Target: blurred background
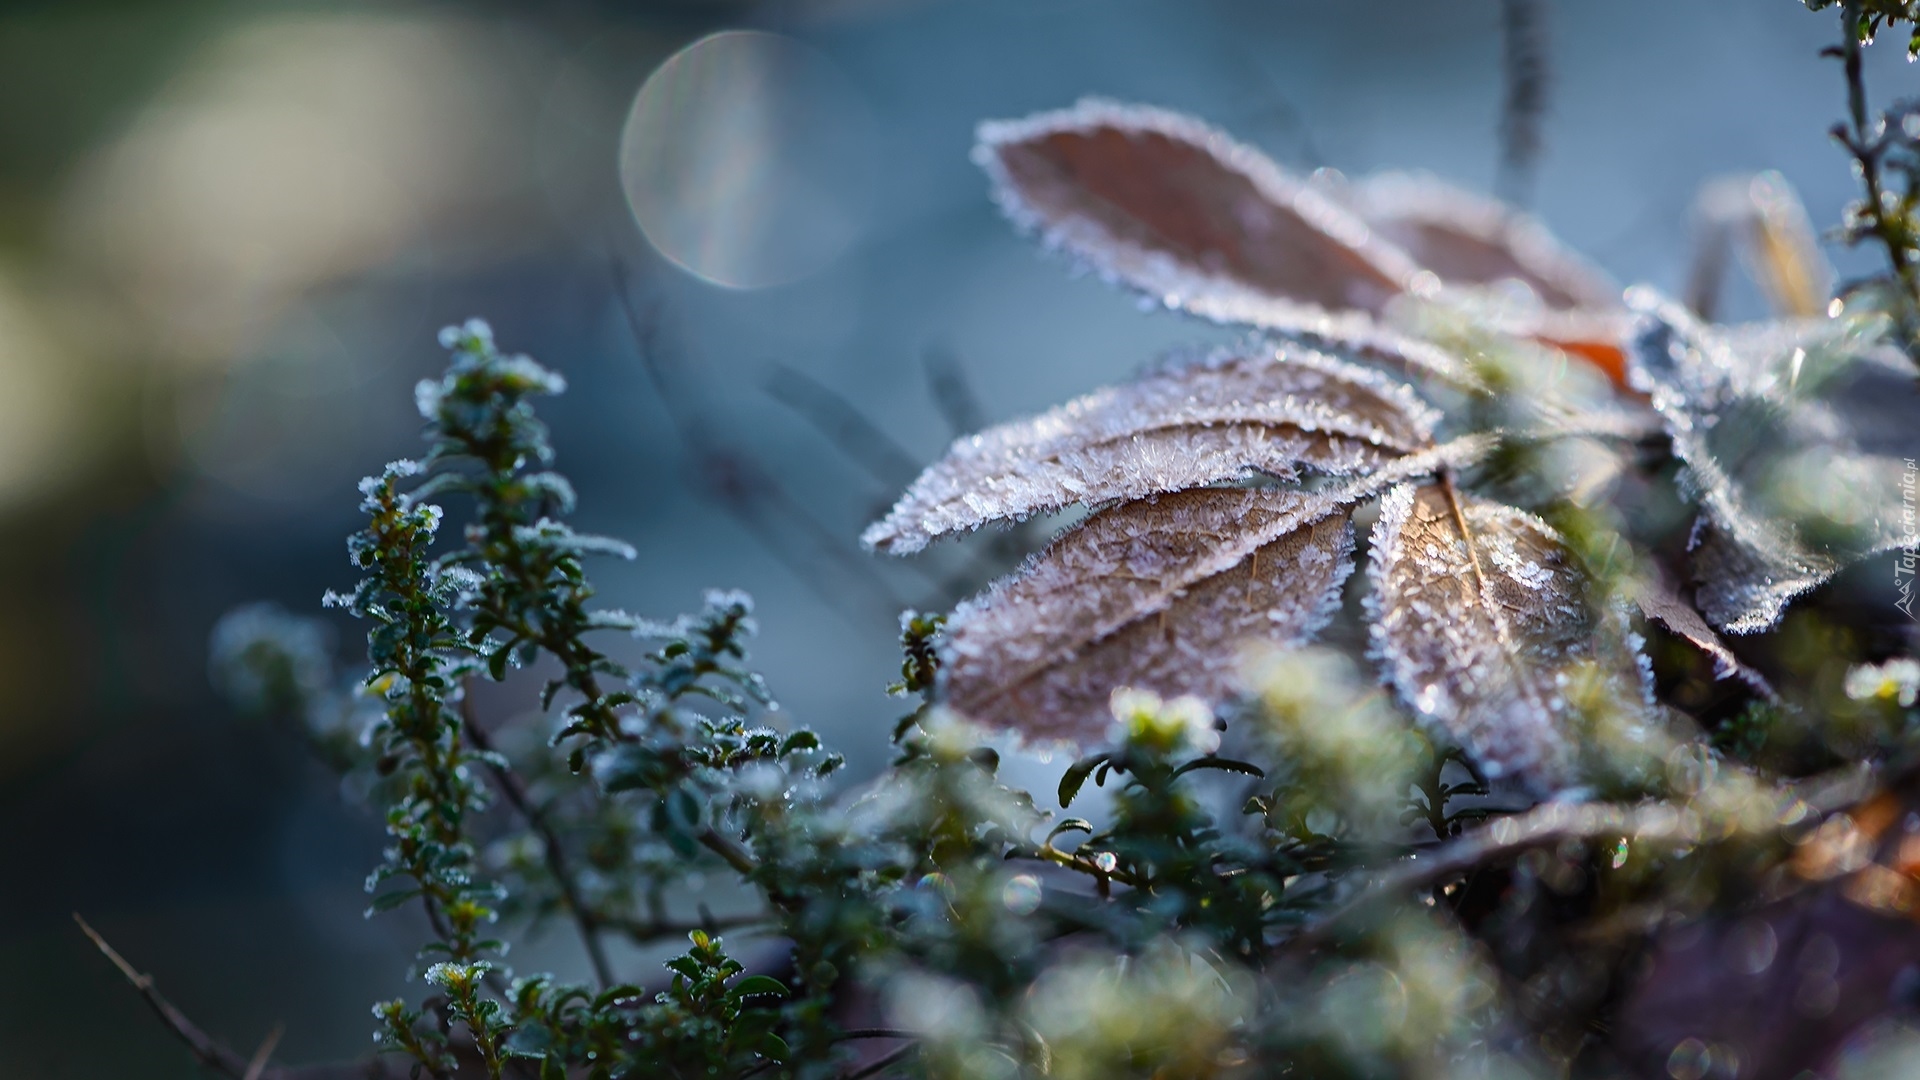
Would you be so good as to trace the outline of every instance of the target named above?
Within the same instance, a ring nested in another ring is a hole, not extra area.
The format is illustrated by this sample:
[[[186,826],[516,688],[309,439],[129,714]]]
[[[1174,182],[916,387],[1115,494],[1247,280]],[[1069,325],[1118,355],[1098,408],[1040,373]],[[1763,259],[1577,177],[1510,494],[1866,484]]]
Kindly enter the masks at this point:
[[[352,582],[341,540],[357,524],[355,479],[419,448],[411,385],[441,365],[436,328],[481,314],[503,342],[564,372],[573,389],[544,410],[582,499],[581,526],[633,540],[641,557],[597,570],[606,603],[661,617],[697,607],[704,587],[744,587],[759,599],[758,661],[791,715],[822,730],[866,774],[886,760],[898,608],[947,602],[962,563],[883,568],[855,547],[857,531],[969,419],[1002,420],[1121,376],[1169,346],[1223,335],[1136,304],[1033,250],[1000,221],[968,156],[974,124],[1102,95],[1196,112],[1300,170],[1420,167],[1483,190],[1496,178],[1502,85],[1500,0],[1382,0],[1359,7],[1301,0],[562,0],[540,5],[65,0],[0,7],[0,1069],[8,1077],[189,1077],[192,1063],[69,921],[79,910],[197,1021],[247,1051],[283,1020],[282,1061],[353,1057],[368,1048],[369,1002],[398,994],[418,929],[401,916],[365,922],[360,880],[377,859],[381,830],[285,732],[243,723],[215,700],[206,675],[207,630],[229,606],[259,598],[314,612],[323,589]],[[1702,181],[1729,172],[1776,168],[1802,193],[1818,226],[1835,222],[1854,180],[1825,133],[1843,105],[1838,65],[1817,58],[1836,21],[1793,0],[1547,2],[1551,65],[1534,207],[1562,236],[1621,278],[1680,289],[1688,267],[1690,201]],[[1915,74],[1889,46],[1873,50],[1870,83],[1883,98],[1912,92]],[[517,961],[574,966],[564,928]],[[356,651],[362,628],[337,622],[343,656]],[[1758,315],[1758,296],[1741,294],[1726,314]]]

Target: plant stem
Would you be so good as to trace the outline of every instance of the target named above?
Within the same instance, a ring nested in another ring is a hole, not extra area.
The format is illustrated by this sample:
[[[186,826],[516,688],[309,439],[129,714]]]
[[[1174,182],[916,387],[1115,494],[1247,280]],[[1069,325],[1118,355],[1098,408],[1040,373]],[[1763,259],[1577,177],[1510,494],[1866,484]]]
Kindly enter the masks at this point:
[[[1866,229],[1886,250],[1900,292],[1894,316],[1908,352],[1920,363],[1914,347],[1920,343],[1920,325],[1916,321],[1916,307],[1920,305],[1920,274],[1908,252],[1900,231],[1889,218],[1881,176],[1881,165],[1887,146],[1886,134],[1871,135],[1859,32],[1862,15],[1862,0],[1843,0],[1841,5],[1842,41],[1838,51],[1847,83],[1850,129],[1847,124],[1836,125],[1832,135],[1852,155],[1866,191],[1862,206]]]
[[[531,797],[520,777],[509,768],[489,763],[489,770],[506,799],[541,838],[546,865],[573,917],[601,990],[615,982],[600,936],[597,914],[583,898],[557,831],[543,810]],[[476,721],[471,709],[470,698],[462,697],[461,714],[469,741],[478,749],[493,754],[498,754],[489,737]]]

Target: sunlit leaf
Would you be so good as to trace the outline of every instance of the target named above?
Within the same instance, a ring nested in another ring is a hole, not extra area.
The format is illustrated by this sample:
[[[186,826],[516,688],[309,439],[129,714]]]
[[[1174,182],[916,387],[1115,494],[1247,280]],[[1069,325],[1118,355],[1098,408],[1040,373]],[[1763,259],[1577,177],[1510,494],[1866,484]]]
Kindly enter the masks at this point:
[[[1571,683],[1588,673],[1607,682],[1621,707],[1637,710],[1642,693],[1633,654],[1591,601],[1586,576],[1548,525],[1516,509],[1457,493],[1441,483],[1397,486],[1383,498],[1371,545],[1373,644],[1390,682],[1408,705],[1470,751],[1489,775],[1517,774],[1532,788],[1548,792],[1569,782],[1577,764]]]
[[[1404,288],[1417,268],[1402,252],[1375,239],[1361,219],[1322,192],[1283,171],[1264,155],[1191,118],[1159,109],[1088,99],[1069,109],[981,125],[975,157],[992,179],[996,198],[1014,222],[1037,231],[1048,245],[1066,250],[1105,277],[1139,290],[1157,302],[1217,320],[1270,325],[1296,321],[1303,311],[1353,309],[1375,311]]]
[[[1559,310],[1618,308],[1621,292],[1605,273],[1559,241],[1538,220],[1499,201],[1465,191],[1428,174],[1395,172],[1371,175],[1352,183],[1351,203],[1371,227],[1448,285],[1491,285],[1510,280],[1526,284],[1548,308]]]
[[[1107,700],[1118,686],[1150,690],[1169,697],[1190,693],[1217,702],[1233,687],[1238,644],[1253,637],[1291,646],[1305,640],[1326,622],[1353,567],[1346,510],[1312,497],[1270,490],[1199,489],[1116,506],[1065,534],[1014,578],[957,611],[949,625],[948,702],[981,723],[1020,732],[1028,739],[1096,743],[1112,723]],[[1243,532],[1278,537],[1257,545],[1236,544]]]
[[[1329,474],[1368,472],[1386,459],[1428,445],[1437,415],[1405,386],[1376,372],[1294,345],[1230,350],[1166,365],[1131,383],[1103,389],[1030,419],[1011,422],[956,441],[945,457],[920,476],[884,520],[866,531],[863,543],[897,553],[913,552],[940,535],[1080,503],[1093,504],[1194,487],[1256,473],[1287,479],[1301,466]]]
[[[1677,304],[1645,289],[1630,294],[1642,318],[1633,343],[1633,379],[1660,413],[1683,471],[1685,492],[1702,510],[1693,543],[1693,572],[1699,586],[1695,602],[1711,624],[1739,634],[1772,627],[1789,601],[1825,582],[1850,562],[1903,543],[1900,496],[1903,465],[1895,458],[1863,452],[1853,438],[1846,412],[1822,400],[1828,387],[1844,384],[1859,366],[1875,367],[1873,326],[1845,319],[1770,325],[1754,330],[1723,331],[1700,323]]]
[[[1310,492],[1269,489],[1194,489],[1127,503],[1097,513],[1029,560],[1022,570],[956,610],[948,625],[949,645],[944,671],[949,704],[982,722],[1023,732],[1034,739],[1096,740],[1109,723],[1106,698],[1121,684],[1172,696],[1189,693],[1217,701],[1230,687],[1238,642],[1253,637],[1288,645],[1304,641],[1324,623],[1351,568],[1345,522],[1348,508],[1397,482],[1477,459],[1492,444],[1473,436],[1392,460],[1376,471]]]

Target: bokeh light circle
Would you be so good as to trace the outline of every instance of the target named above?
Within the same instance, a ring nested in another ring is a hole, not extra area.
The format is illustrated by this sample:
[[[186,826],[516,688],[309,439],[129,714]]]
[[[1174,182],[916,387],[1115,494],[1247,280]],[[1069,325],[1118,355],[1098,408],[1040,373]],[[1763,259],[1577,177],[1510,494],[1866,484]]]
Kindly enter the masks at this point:
[[[871,195],[875,137],[871,114],[856,89],[824,54],[794,39],[760,31],[723,31],[700,39],[671,56],[649,76],[634,99],[621,139],[619,164],[622,183],[634,219],[655,249],[691,274],[727,288],[752,289],[790,282],[820,271],[860,237]]]

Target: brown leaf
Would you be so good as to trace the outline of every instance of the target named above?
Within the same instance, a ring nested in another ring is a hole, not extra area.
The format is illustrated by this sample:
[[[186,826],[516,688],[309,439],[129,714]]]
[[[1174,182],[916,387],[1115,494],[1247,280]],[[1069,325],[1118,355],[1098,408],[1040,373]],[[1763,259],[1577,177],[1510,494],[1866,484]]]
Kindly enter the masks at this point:
[[[1547,307],[1558,310],[1619,308],[1621,291],[1604,272],[1564,245],[1535,218],[1498,201],[1471,193],[1426,174],[1386,173],[1369,176],[1353,185],[1352,203],[1368,224],[1448,285],[1489,285],[1505,280],[1517,280],[1529,286]]]
[[[1303,641],[1323,623],[1348,572],[1346,542],[1326,533],[1335,520],[1343,537],[1348,508],[1399,481],[1475,460],[1491,446],[1485,437],[1471,437],[1391,461],[1375,474],[1355,477],[1314,492],[1267,489],[1196,489],[1123,504],[1097,513],[1062,535],[1016,573],[956,610],[949,623],[949,655],[943,672],[950,704],[980,721],[1045,740],[1096,741],[1107,728],[1107,698],[1114,686],[1127,685],[1167,694],[1194,693],[1217,699],[1226,692],[1236,641],[1255,635],[1285,644]]]
[[[933,538],[998,520],[1015,519],[1077,503],[1095,504],[1208,484],[1257,472],[1284,479],[1294,477],[1296,465],[1335,475],[1369,471],[1386,459],[1429,445],[1436,414],[1403,385],[1373,371],[1294,345],[1224,352],[1164,367],[1131,383],[1100,390],[1042,414],[962,438],[912,485],[885,519],[866,530],[862,542],[897,554],[917,551]]]
[[[1568,730],[1573,711],[1567,694],[1577,670],[1588,666],[1614,686],[1609,698],[1635,709],[1643,694],[1633,653],[1616,626],[1601,617],[1589,601],[1586,577],[1550,526],[1514,508],[1456,493],[1446,484],[1399,485],[1383,498],[1371,548],[1373,643],[1387,677],[1407,704],[1470,751],[1490,775],[1516,774],[1536,791],[1555,791],[1573,778],[1576,746]]]
[[[1769,700],[1777,700],[1777,694],[1762,674],[1740,661],[1690,602],[1681,597],[1663,581],[1643,579],[1636,583],[1635,602],[1646,616],[1695,646],[1713,660],[1715,679],[1737,677]]]
[[[1216,703],[1232,691],[1238,644],[1254,637],[1288,647],[1304,641],[1323,626],[1338,603],[1340,587],[1353,570],[1348,510],[1309,496],[1272,490],[1199,489],[1121,505],[1065,534],[1021,575],[953,614],[946,677],[948,704],[977,720],[1039,741],[1098,742],[1112,722],[1107,700],[1118,686],[1152,690],[1164,696],[1195,694]],[[1280,535],[1218,572],[1197,575],[1194,568],[1214,565],[1247,528]]]
[[[1375,239],[1363,222],[1337,202],[1280,169],[1264,155],[1189,117],[1158,109],[1087,99],[1069,109],[981,125],[974,159],[989,173],[997,199],[1012,219],[1087,262],[1103,276],[1140,290],[1159,302],[1209,318],[1266,325],[1296,321],[1305,308],[1377,310],[1402,289],[1417,269],[1404,253]]]

